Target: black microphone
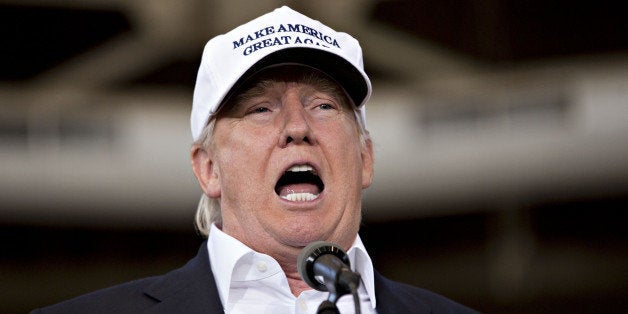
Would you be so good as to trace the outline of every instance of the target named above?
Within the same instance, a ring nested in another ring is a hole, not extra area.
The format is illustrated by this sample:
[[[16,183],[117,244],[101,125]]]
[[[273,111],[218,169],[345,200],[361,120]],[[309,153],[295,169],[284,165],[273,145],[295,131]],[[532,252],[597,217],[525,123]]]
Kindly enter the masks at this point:
[[[338,299],[343,295],[352,293],[357,297],[357,291],[360,281],[360,275],[350,269],[350,262],[348,256],[340,246],[329,242],[322,241],[318,241],[309,244],[300,252],[297,262],[298,271],[303,280],[311,287],[318,291],[330,291],[329,300],[335,304]]]

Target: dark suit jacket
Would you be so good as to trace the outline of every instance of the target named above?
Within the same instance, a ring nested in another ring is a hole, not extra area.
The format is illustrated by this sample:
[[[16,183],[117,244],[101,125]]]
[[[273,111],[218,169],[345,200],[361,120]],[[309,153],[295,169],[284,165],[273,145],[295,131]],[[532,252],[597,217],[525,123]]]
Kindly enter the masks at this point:
[[[185,313],[224,313],[210,265],[206,242],[203,242],[197,256],[181,268],[172,271],[164,275],[137,280],[94,292],[44,308],[35,310],[31,313]],[[378,314],[395,313],[476,313],[474,311],[434,293],[408,285],[392,281],[375,272],[375,286]]]

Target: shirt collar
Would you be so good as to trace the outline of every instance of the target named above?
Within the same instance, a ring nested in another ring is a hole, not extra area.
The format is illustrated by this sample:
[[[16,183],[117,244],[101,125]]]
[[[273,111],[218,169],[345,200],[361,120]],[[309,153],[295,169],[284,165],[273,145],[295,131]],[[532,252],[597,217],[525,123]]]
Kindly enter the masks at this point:
[[[240,259],[248,254],[252,254],[253,250],[234,238],[221,231],[215,224],[212,224],[207,243],[210,263],[215,280],[219,295],[223,305],[227,304],[229,293],[232,274],[236,264]]]
[[[349,257],[352,269],[360,274],[362,281],[370,300],[372,308],[376,308],[376,306],[374,276],[374,271],[372,261],[359,235],[357,235],[356,240],[347,253]]]
[[[242,259],[258,253],[236,239],[223,232],[213,224],[209,233],[207,244],[211,268],[215,279],[219,295],[223,304],[227,304],[233,272],[237,263]],[[373,308],[375,308],[376,304],[374,282],[374,274],[372,261],[358,234],[354,243],[347,252],[353,270],[359,273]]]

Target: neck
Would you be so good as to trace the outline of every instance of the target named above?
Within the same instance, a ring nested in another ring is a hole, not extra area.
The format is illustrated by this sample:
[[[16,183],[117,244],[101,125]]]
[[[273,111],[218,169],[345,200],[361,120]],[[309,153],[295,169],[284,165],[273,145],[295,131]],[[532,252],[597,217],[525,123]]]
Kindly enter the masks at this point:
[[[308,290],[312,290],[312,288],[307,285],[304,281],[302,281],[300,277],[296,278],[288,277],[288,283],[292,293],[295,297],[297,297],[304,291]]]
[[[277,256],[278,255],[273,256],[277,261],[280,265],[283,271],[287,278],[289,286],[293,295],[297,297],[304,291],[313,289],[303,281],[297,269],[297,259],[299,251],[295,251],[296,255],[292,254]]]

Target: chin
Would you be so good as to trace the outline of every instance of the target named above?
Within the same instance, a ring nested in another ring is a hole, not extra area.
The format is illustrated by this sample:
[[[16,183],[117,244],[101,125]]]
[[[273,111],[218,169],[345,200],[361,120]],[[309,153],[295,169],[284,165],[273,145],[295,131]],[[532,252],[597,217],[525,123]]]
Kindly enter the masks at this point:
[[[296,222],[294,226],[287,226],[280,231],[285,242],[293,246],[301,247],[315,241],[324,240],[328,239],[331,233],[324,227],[314,223],[308,223],[301,220],[300,222]]]

